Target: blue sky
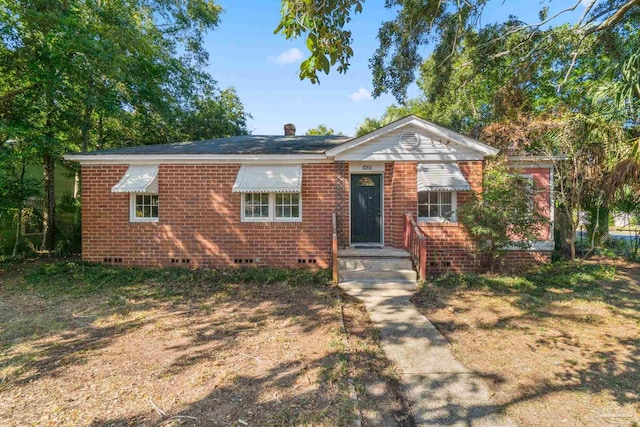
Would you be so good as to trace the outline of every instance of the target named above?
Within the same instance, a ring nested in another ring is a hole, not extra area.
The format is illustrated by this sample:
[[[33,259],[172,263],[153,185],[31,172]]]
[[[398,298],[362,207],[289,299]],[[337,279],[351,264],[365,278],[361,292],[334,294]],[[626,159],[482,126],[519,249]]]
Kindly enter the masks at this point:
[[[333,70],[329,75],[320,74],[320,85],[314,85],[307,81],[300,81],[298,74],[299,63],[307,56],[303,39],[288,41],[273,32],[279,21],[280,13],[280,0],[218,0],[224,10],[219,27],[205,37],[205,45],[210,54],[209,71],[222,87],[235,87],[246,109],[253,117],[249,122],[249,128],[253,134],[279,135],[283,133],[283,125],[290,122],[296,124],[297,134],[303,134],[309,129],[322,123],[347,135],[354,135],[358,125],[367,117],[379,117],[394,100],[391,95],[384,95],[374,100],[368,95],[372,89],[371,78],[368,61],[377,47],[377,31],[381,22],[393,18],[393,13],[384,7],[383,0],[369,0],[365,2],[363,13],[356,15],[350,24],[354,40],[353,46],[354,52],[350,67],[346,74],[339,74]],[[502,21],[512,14],[527,22],[537,22],[537,13],[540,8],[537,0],[497,0],[489,4],[483,17],[483,24]],[[572,4],[573,0],[556,0],[548,3],[553,12]],[[583,11],[579,9],[575,13],[562,17],[563,21],[574,19]],[[410,97],[418,94],[414,86],[409,93]]]

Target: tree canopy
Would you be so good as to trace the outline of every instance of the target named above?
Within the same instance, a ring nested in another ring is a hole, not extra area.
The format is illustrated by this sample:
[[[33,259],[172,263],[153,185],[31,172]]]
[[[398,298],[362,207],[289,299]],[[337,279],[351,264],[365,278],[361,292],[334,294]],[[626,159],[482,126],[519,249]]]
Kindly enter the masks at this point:
[[[475,36],[482,27],[483,12],[491,0],[479,0],[462,2],[455,0],[428,0],[419,2],[402,0],[387,0],[384,5],[395,12],[395,19],[381,23],[378,33],[379,46],[370,61],[373,77],[374,97],[389,91],[401,102],[405,100],[407,87],[412,83],[425,58],[420,54],[426,46],[433,46],[432,57],[437,64],[442,75],[448,74],[453,68],[452,56],[462,47],[478,41]],[[275,32],[290,38],[305,37],[310,56],[300,65],[300,78],[318,82],[317,71],[329,72],[334,65],[338,72],[345,72],[353,55],[352,34],[347,28],[352,16],[362,11],[364,2],[359,0],[338,0],[319,2],[303,2],[295,0],[282,0],[281,20]],[[517,32],[526,31],[535,33],[542,32],[550,25],[556,24],[561,16],[582,9],[581,17],[567,28],[576,41],[575,48],[568,56],[569,69],[583,54],[582,44],[604,39],[611,32],[617,31],[626,24],[636,21],[640,10],[640,0],[576,0],[571,5],[551,15],[549,2],[541,2],[538,22],[524,23],[513,16],[511,28],[495,37],[475,44],[479,47],[494,51],[493,55],[502,55],[510,50],[502,48],[505,39]]]
[[[209,57],[203,42],[204,33],[217,27],[222,9],[213,0],[120,0],[116,1],[0,0],[0,150],[10,152],[26,146],[36,151],[30,162],[37,158],[44,167],[47,208],[45,214],[46,246],[52,250],[55,238],[55,200],[53,174],[56,161],[64,152],[167,142],[247,133],[246,122],[248,116],[234,89],[219,89],[213,77],[204,70]],[[9,154],[0,156],[5,162],[23,157]],[[7,165],[3,165],[2,170],[15,170]]]
[[[319,124],[316,128],[312,128],[307,131],[306,134],[307,135],[311,136],[315,135],[319,136],[324,135],[336,135],[336,134],[333,128],[330,128],[323,124]]]

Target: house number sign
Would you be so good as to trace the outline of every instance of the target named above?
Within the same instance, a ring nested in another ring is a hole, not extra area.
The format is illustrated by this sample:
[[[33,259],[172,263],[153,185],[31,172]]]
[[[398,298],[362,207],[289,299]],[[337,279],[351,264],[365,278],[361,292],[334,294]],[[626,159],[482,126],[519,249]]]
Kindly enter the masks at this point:
[[[384,163],[360,162],[351,162],[350,165],[350,173],[376,172],[384,172]]]

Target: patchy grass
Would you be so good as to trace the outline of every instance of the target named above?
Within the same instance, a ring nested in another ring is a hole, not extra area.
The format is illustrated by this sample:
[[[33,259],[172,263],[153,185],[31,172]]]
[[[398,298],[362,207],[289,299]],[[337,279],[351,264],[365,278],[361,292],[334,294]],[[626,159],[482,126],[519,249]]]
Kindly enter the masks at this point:
[[[427,283],[413,299],[420,309],[450,341],[457,356],[464,364],[490,380],[495,399],[519,426],[632,426],[640,424],[640,286],[640,265],[601,260],[582,263],[556,263],[519,275],[510,276],[449,274]]]
[[[403,406],[400,396],[392,393],[397,389],[393,369],[384,356],[364,308],[329,285],[326,271],[261,269],[207,270],[119,268],[68,261],[50,262],[28,261],[0,263],[0,425],[170,425],[270,425],[347,426],[359,414],[371,425],[390,425]],[[360,400],[357,408],[350,396],[349,377],[354,381]],[[343,311],[350,344],[346,347],[340,319]]]

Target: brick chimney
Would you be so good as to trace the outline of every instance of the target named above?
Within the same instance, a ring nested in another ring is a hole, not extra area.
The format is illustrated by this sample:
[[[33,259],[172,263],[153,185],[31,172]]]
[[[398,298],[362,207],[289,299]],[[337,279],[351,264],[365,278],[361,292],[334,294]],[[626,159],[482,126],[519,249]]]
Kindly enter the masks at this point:
[[[296,128],[294,124],[289,123],[284,125],[284,135],[287,136],[295,136]]]

